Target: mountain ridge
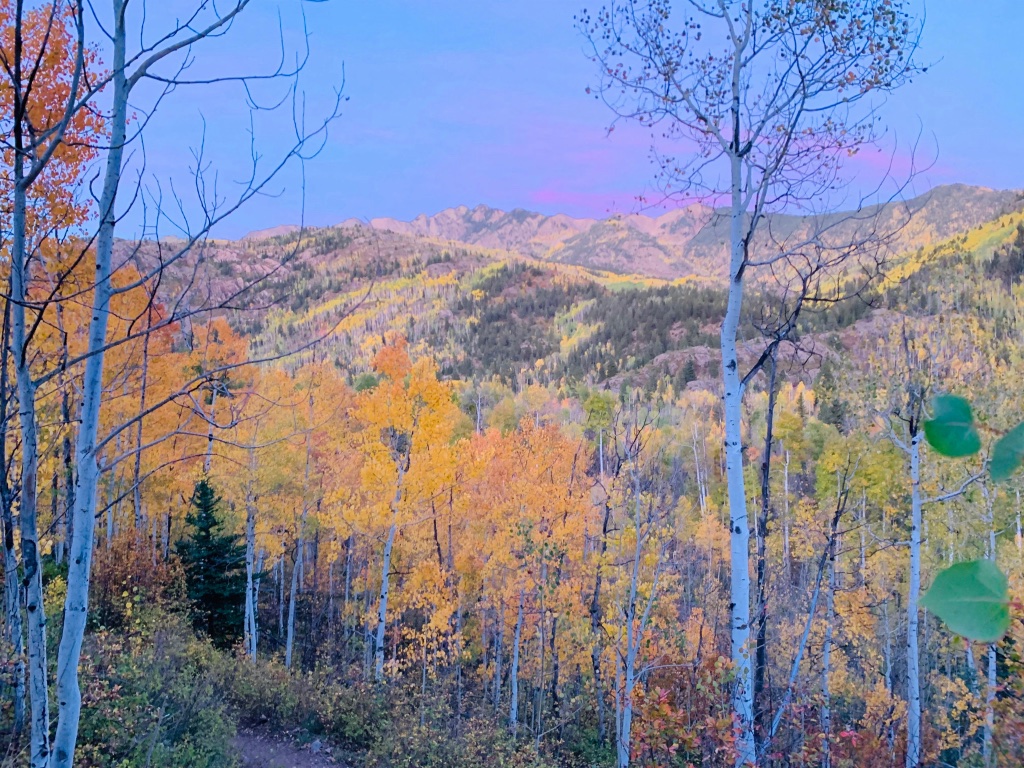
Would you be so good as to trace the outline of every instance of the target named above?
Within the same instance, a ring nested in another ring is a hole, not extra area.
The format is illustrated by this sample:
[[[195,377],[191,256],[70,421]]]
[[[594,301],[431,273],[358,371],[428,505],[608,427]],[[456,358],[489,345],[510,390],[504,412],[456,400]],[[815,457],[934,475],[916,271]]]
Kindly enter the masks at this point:
[[[574,217],[561,213],[550,215],[518,208],[507,211],[483,205],[450,207],[431,215],[421,214],[408,221],[380,216],[367,221],[348,219],[326,230],[360,228],[508,252],[536,259],[625,274],[637,274],[669,280],[692,276],[723,278],[728,246],[727,210],[695,203],[653,216],[644,213],[614,214],[603,219]],[[878,213],[884,229],[894,232],[892,252],[904,252],[942,240],[1022,206],[1024,194],[1017,190],[999,190],[963,184],[940,185],[918,196],[864,209],[868,214]],[[754,246],[767,251],[779,247],[779,238],[799,241],[825,222],[838,240],[856,238],[868,216],[851,217],[851,211],[842,211],[815,217],[781,214],[770,215],[771,236],[763,236]],[[250,242],[296,232],[296,225],[281,225],[248,233],[241,240]]]

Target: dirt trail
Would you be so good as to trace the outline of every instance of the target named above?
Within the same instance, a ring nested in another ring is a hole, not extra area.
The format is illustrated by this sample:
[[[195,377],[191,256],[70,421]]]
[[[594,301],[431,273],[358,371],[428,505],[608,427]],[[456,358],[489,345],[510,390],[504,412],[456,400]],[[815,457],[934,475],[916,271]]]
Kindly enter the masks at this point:
[[[240,729],[233,743],[239,754],[243,768],[342,768],[347,764],[342,760],[338,760],[332,755],[328,746],[316,741],[304,746],[298,746],[289,738],[288,734],[275,734],[247,729]]]

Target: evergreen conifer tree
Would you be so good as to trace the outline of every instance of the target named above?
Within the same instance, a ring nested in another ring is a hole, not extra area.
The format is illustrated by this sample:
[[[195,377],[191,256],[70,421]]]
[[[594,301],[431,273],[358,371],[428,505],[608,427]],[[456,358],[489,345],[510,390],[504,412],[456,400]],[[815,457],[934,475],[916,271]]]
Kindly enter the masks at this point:
[[[845,428],[849,404],[841,397],[834,364],[827,356],[823,361],[817,378],[815,382],[815,392],[818,409],[818,417],[821,422],[834,426],[842,432]]]
[[[697,378],[697,374],[695,364],[693,358],[689,358],[684,365],[682,373],[682,381],[684,385],[696,380]]]
[[[185,518],[190,530],[188,538],[176,542],[176,552],[183,565],[194,627],[208,636],[218,647],[229,648],[240,640],[242,632],[246,582],[244,566],[245,548],[240,542],[241,536],[222,532],[223,522],[218,515],[220,501],[209,481],[204,478],[196,484],[191,503],[192,509]]]

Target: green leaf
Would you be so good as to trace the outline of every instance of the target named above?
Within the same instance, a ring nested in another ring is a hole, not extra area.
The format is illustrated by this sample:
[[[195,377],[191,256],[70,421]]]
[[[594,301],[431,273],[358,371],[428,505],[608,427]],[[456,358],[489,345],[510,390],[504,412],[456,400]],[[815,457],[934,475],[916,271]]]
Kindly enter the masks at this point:
[[[991,643],[1000,640],[1010,626],[1009,596],[1007,578],[991,560],[978,560],[956,564],[939,573],[931,587],[921,600],[921,606],[936,614],[955,633],[974,641]]]
[[[933,418],[924,422],[924,429],[926,440],[938,453],[951,457],[962,457],[977,453],[981,447],[981,441],[974,423],[970,405],[964,398],[951,395],[942,395],[935,398],[932,405]]]
[[[999,481],[1009,478],[1018,468],[1024,459],[1024,422],[1006,434],[994,445],[990,465],[992,480]]]

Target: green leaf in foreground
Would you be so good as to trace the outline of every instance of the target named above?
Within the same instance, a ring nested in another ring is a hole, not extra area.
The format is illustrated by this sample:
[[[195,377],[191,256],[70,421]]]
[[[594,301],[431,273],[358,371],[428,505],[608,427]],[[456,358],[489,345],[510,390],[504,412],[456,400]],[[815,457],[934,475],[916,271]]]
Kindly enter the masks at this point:
[[[977,560],[954,565],[939,573],[931,587],[921,600],[921,606],[936,614],[955,633],[977,642],[995,642],[1002,638],[1010,626],[1009,596],[1007,578],[991,560]]]
[[[942,395],[935,398],[932,405],[933,418],[924,422],[925,437],[930,446],[939,453],[951,457],[962,457],[977,453],[981,447],[981,441],[974,423],[970,405],[964,398],[951,395]]]
[[[990,464],[990,471],[993,480],[1000,481],[1009,478],[1018,468],[1024,460],[1024,422],[1006,434],[993,446]]]

